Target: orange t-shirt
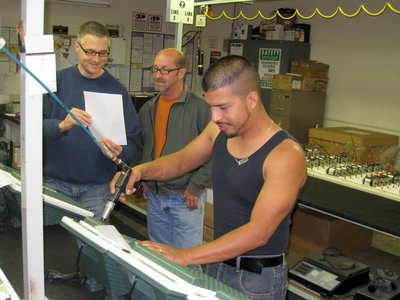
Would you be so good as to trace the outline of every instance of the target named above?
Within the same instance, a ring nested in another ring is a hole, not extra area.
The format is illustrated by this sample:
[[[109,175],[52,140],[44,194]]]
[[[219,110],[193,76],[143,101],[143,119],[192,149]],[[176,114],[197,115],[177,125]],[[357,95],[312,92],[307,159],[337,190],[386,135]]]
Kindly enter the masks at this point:
[[[167,129],[170,110],[172,105],[175,103],[176,99],[166,99],[163,94],[159,96],[157,110],[155,120],[154,138],[155,150],[155,158],[159,158],[166,141]]]

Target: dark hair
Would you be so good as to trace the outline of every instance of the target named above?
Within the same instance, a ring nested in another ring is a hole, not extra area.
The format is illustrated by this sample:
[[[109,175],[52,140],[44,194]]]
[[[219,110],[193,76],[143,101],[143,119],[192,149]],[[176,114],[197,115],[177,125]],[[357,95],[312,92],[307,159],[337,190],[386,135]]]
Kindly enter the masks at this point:
[[[90,21],[83,23],[80,27],[78,34],[78,42],[82,43],[83,38],[87,35],[93,35],[100,38],[106,37],[110,39],[110,35],[105,26],[100,23],[96,21]]]
[[[228,86],[233,90],[240,95],[245,95],[254,90],[260,93],[260,78],[258,73],[251,63],[244,57],[236,55],[231,55],[223,57],[209,67],[205,73],[202,82],[203,91],[206,92],[222,88]]]

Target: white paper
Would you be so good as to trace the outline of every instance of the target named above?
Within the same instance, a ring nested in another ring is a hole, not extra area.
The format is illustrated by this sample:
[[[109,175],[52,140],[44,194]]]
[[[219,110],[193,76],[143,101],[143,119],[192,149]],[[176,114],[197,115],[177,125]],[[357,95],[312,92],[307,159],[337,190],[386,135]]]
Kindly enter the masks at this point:
[[[85,110],[92,115],[92,123],[89,127],[89,129],[99,142],[102,138],[109,138],[119,145],[127,145],[124,116],[123,111],[123,103],[121,94],[111,94],[90,92],[84,91],[85,105]]]
[[[116,228],[112,225],[97,225],[95,227],[98,233],[101,237],[115,246],[119,248],[124,249],[129,251],[133,251],[129,244],[123,237]]]
[[[40,53],[49,53],[54,52],[54,44],[53,35],[29,36],[30,35],[28,35],[24,37],[24,39],[26,52],[27,54]]]
[[[20,185],[20,182],[16,179],[9,173],[5,171],[1,170],[0,171],[0,188],[2,188],[9,185],[16,185],[14,184]]]

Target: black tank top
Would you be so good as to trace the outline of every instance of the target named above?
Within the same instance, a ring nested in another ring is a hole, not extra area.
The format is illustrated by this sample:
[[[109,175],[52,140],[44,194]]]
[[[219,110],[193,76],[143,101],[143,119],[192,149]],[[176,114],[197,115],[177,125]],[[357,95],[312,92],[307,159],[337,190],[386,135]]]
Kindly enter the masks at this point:
[[[214,209],[214,231],[215,239],[245,224],[249,221],[252,210],[259,193],[264,183],[262,168],[265,159],[272,150],[285,139],[292,138],[287,132],[281,130],[278,132],[254,153],[250,156],[248,161],[239,165],[233,156],[227,151],[227,139],[221,132],[217,137],[213,146],[213,187]],[[289,213],[279,226],[267,244],[242,255],[267,255],[280,254],[286,251],[288,246],[290,219],[291,213]]]

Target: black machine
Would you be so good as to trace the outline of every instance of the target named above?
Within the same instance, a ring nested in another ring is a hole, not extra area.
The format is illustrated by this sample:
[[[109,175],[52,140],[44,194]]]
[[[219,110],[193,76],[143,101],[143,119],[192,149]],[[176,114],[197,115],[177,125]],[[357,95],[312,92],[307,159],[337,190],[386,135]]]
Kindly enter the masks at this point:
[[[128,181],[131,173],[131,169],[130,166],[126,165],[122,160],[118,159],[117,158],[114,162],[117,166],[121,173],[115,185],[115,190],[114,194],[111,194],[103,211],[101,218],[102,221],[106,221],[110,215],[121,194],[125,192],[125,188]]]
[[[353,300],[389,300],[400,299],[400,290],[394,282],[400,277],[397,273],[389,270],[377,269],[377,275],[370,273],[369,275],[370,281],[369,285],[362,288],[358,290]]]
[[[338,251],[329,249],[322,252],[311,254],[306,256],[293,267],[289,270],[288,277],[298,282],[307,288],[312,290],[322,295],[330,297],[334,295],[341,295],[347,293],[352,289],[366,284],[369,280],[369,267],[352,259],[342,255]]]

